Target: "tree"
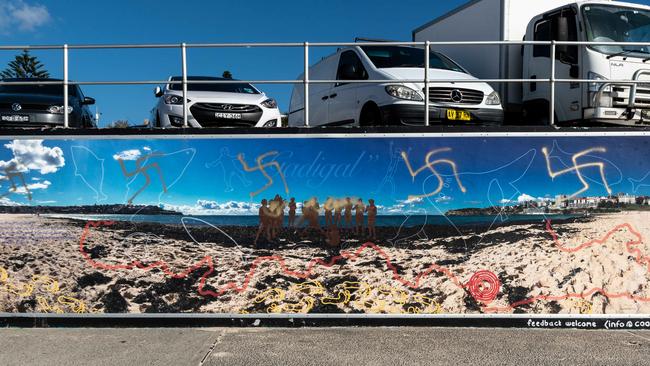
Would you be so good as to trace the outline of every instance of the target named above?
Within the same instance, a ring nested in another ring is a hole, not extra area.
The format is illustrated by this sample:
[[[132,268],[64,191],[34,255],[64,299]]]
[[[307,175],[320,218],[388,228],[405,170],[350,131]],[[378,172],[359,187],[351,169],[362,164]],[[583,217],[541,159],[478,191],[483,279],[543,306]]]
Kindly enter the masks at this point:
[[[22,54],[15,56],[15,60],[10,62],[5,70],[0,73],[0,78],[49,78],[50,76],[49,72],[44,69],[44,65],[38,60],[36,56],[31,56],[28,50],[23,50]]]
[[[229,79],[233,79],[233,75],[232,74],[229,70],[225,70],[222,75],[224,77],[222,78]]]

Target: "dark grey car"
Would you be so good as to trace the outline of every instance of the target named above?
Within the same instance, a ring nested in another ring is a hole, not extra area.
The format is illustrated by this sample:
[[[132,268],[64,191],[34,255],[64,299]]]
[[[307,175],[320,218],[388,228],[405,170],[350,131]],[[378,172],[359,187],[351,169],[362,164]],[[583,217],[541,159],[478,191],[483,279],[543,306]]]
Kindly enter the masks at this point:
[[[50,84],[15,85],[7,84],[7,82],[62,81],[55,79],[2,79],[0,83],[0,127],[55,127],[64,125],[64,105],[63,86]],[[87,106],[96,103],[93,98],[85,97],[78,85],[69,85],[69,104],[68,108],[69,120],[69,127],[80,128],[92,128],[96,127],[95,119]]]

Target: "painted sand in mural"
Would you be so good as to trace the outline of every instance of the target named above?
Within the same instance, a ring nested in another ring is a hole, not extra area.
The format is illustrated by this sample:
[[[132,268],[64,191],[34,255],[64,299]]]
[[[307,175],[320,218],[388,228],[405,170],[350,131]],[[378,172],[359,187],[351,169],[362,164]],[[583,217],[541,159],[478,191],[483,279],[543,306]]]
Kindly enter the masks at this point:
[[[437,138],[81,140],[4,140],[0,154],[0,312],[53,313],[307,313],[468,314],[495,313],[566,314],[650,314],[650,249],[645,239],[650,235],[650,166],[647,137],[536,137],[504,138],[447,137]]]

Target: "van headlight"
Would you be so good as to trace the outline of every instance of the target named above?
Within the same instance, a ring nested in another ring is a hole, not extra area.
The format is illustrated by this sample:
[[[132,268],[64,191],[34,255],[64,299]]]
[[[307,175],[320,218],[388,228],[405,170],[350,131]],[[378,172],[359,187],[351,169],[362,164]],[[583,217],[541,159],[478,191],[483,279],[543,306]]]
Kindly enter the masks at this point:
[[[593,72],[589,72],[588,75],[588,79],[591,80],[603,81],[607,81],[608,79],[598,74]],[[596,82],[592,82],[590,83],[589,84],[589,92],[594,92],[592,93],[598,92],[600,88],[604,83],[600,82],[600,83]],[[611,86],[606,86],[603,91],[606,92],[611,92]]]
[[[385,89],[388,94],[396,98],[407,100],[416,101],[423,101],[422,97],[417,91],[407,87],[398,85],[388,85]]]
[[[500,97],[498,93],[495,91],[491,92],[486,99],[485,104],[488,105],[500,105],[501,103]]]

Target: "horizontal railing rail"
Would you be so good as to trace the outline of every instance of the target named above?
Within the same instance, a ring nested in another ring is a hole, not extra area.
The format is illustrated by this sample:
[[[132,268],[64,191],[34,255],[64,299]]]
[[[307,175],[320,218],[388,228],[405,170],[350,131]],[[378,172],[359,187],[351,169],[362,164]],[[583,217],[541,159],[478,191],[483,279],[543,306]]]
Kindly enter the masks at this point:
[[[556,58],[558,46],[608,46],[631,47],[650,46],[650,42],[597,42],[575,41],[427,41],[423,42],[314,42],[236,43],[127,44],[31,45],[0,45],[0,50],[61,50],[63,54],[63,79],[58,81],[3,81],[2,85],[62,85],[64,90],[64,110],[68,110],[69,105],[68,94],[68,85],[154,85],[165,84],[182,85],[183,105],[183,126],[188,128],[187,86],[193,84],[223,84],[240,83],[263,84],[303,84],[304,118],[304,125],[309,127],[309,84],[331,84],[340,82],[341,80],[310,79],[309,74],[309,49],[315,47],[393,46],[407,46],[422,47],[429,50],[434,46],[550,46],[550,58],[549,77],[530,79],[525,78],[513,79],[494,78],[492,79],[478,78],[462,80],[456,79],[430,79],[428,66],[424,68],[424,79],[344,80],[349,84],[378,84],[394,82],[411,83],[423,83],[425,96],[424,101],[424,126],[430,126],[430,106],[431,106],[429,85],[436,83],[456,83],[460,84],[481,82],[490,83],[550,83],[549,100],[549,124],[555,126],[555,96],[557,83],[589,83],[613,85],[618,84],[630,86],[650,83],[650,80],[610,80],[568,79],[556,78]],[[300,79],[256,80],[188,80],[187,63],[187,50],[201,48],[303,48],[304,52],[303,60],[304,70]],[[69,50],[102,50],[104,49],[179,49],[181,53],[182,80],[118,80],[74,81],[69,79]],[[69,116],[64,112],[64,127],[69,128]],[[430,52],[425,52],[424,65],[429,65]],[[597,94],[602,94],[602,87]]]

